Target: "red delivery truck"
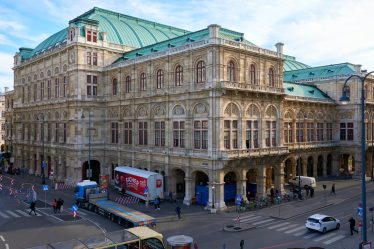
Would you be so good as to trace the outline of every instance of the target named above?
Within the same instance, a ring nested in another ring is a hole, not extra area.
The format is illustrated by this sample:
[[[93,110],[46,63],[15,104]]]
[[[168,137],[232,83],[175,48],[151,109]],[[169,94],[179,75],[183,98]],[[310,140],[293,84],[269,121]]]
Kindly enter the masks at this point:
[[[154,200],[158,196],[163,200],[163,176],[158,173],[139,169],[126,166],[119,166],[115,168],[115,188],[122,192],[139,198],[145,201],[149,200],[150,201]]]

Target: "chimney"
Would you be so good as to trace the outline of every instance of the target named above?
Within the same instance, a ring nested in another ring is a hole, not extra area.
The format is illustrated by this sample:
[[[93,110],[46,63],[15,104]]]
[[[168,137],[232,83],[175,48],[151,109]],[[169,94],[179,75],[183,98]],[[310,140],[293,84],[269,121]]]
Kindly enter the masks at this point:
[[[5,93],[8,91],[9,87],[4,87],[5,91]]]
[[[284,44],[280,42],[276,43],[275,45],[277,49],[277,53],[282,54],[283,54],[283,48]]]
[[[218,38],[219,28],[220,30],[221,26],[216,24],[212,24],[208,26],[209,30],[209,38]]]
[[[362,65],[358,64],[354,65],[354,66],[357,73],[361,73],[361,69]]]

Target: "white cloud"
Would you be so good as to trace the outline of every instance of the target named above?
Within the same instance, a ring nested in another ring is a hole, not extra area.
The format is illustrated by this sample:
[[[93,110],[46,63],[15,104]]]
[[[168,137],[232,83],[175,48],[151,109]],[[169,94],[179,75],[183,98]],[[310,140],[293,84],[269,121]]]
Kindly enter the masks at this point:
[[[1,52],[0,53],[0,89],[3,90],[2,88],[4,87],[8,87],[13,88],[13,73],[12,69],[13,65],[13,56],[14,55]]]

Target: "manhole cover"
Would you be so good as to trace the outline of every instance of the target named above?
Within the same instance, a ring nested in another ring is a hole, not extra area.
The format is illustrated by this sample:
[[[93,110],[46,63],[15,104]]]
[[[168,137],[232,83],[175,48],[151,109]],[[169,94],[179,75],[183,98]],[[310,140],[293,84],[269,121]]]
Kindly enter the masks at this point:
[[[239,227],[235,227],[232,229],[237,230],[241,230],[243,228]]]
[[[230,228],[235,227],[232,225],[228,225],[225,227]]]

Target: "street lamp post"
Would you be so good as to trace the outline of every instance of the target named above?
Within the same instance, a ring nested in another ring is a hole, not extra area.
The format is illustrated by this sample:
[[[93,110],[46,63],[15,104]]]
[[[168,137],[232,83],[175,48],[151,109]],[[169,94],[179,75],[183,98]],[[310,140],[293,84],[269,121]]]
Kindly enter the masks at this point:
[[[350,101],[350,97],[347,94],[345,88],[348,82],[351,78],[356,77],[361,81],[361,191],[362,213],[362,241],[363,243],[367,242],[367,233],[366,210],[366,184],[365,180],[366,170],[366,164],[365,151],[366,143],[365,138],[366,140],[365,133],[365,89],[364,84],[365,80],[370,74],[374,73],[374,71],[372,71],[363,75],[352,75],[347,78],[343,86],[343,91],[340,100],[342,104],[346,104]]]
[[[298,184],[298,197],[300,200],[302,196],[301,195],[301,144],[303,136],[302,137],[304,126],[303,124],[302,129],[301,128],[301,112],[299,112],[298,119],[298,139],[298,143],[299,147],[298,152],[298,162],[297,167],[299,179]],[[302,120],[305,120],[305,116],[304,119]]]
[[[89,120],[88,129],[89,142],[88,157],[88,170],[86,172],[86,176],[90,181],[91,179],[91,128],[91,114],[89,111],[88,116],[88,122]],[[86,118],[85,117],[83,113],[82,114],[82,119]]]

